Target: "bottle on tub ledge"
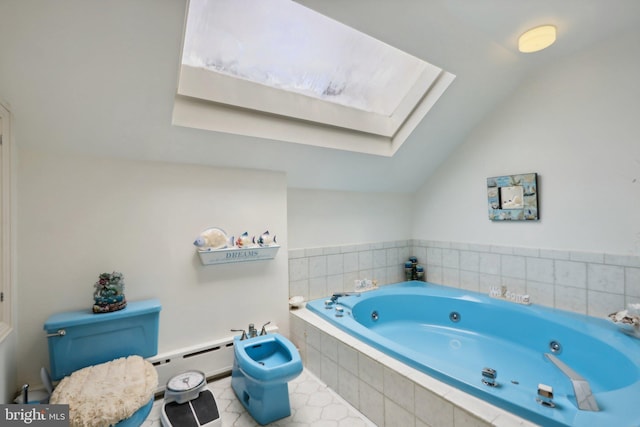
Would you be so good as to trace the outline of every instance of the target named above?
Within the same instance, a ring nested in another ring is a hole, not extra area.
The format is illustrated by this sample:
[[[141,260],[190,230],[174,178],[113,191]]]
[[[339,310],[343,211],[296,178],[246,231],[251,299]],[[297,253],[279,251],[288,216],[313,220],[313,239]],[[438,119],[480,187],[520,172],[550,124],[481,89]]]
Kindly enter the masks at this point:
[[[412,256],[406,261],[404,266],[405,274],[406,281],[415,280],[425,281],[425,275],[424,266],[418,265],[418,261],[416,257]]]

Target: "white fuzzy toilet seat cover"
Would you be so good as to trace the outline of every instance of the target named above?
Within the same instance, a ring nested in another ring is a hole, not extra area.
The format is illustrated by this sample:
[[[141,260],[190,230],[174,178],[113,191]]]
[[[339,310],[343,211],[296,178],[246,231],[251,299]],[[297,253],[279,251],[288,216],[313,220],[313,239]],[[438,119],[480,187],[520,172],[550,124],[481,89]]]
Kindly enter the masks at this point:
[[[69,376],[62,379],[51,395],[50,404],[68,404],[70,408],[70,427],[78,427],[109,426],[129,417],[140,408],[150,401],[158,385],[158,375],[153,365],[139,356],[129,356],[101,364],[87,367],[74,372]]]

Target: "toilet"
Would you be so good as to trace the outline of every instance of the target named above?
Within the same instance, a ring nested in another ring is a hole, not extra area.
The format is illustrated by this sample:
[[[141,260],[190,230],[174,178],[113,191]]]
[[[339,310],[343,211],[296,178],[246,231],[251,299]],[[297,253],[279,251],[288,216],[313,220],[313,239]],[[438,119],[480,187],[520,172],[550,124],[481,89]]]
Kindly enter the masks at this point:
[[[288,339],[277,333],[272,333],[242,340],[238,337],[234,337],[234,360],[231,384],[237,397],[250,414],[259,424],[264,425],[287,416],[291,414],[288,389],[288,382],[296,377],[302,372],[303,366],[298,350]]]
[[[63,396],[66,388],[74,399],[84,399],[83,393],[72,392],[74,378],[83,376],[81,389],[102,395],[106,398],[120,388],[114,387],[108,391],[99,389],[105,382],[113,386],[124,385],[124,375],[118,375],[126,370],[133,380],[127,382],[127,388],[145,391],[138,399],[143,403],[132,415],[120,421],[114,421],[118,427],[136,427],[142,424],[148,415],[153,405],[154,393],[157,386],[157,374],[154,367],[144,359],[157,354],[160,303],[157,299],[129,302],[126,308],[114,312],[95,314],[91,309],[53,314],[44,324],[48,343],[51,379],[55,381],[62,380],[51,396]],[[107,378],[98,383],[91,375],[108,372]],[[89,405],[77,404],[70,407],[72,421],[74,417],[74,411]],[[123,411],[121,405],[114,403],[116,410]],[[148,396],[145,390],[155,388]],[[108,408],[109,404],[105,402],[104,407]]]

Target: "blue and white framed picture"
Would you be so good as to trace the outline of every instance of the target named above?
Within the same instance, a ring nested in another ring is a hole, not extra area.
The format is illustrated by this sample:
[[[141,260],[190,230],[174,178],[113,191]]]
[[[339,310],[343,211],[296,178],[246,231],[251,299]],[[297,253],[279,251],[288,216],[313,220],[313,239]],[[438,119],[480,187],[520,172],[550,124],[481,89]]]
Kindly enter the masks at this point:
[[[537,192],[537,173],[527,173],[529,174],[510,175],[487,178],[488,213],[490,220],[494,221],[517,220],[515,221],[539,220]]]

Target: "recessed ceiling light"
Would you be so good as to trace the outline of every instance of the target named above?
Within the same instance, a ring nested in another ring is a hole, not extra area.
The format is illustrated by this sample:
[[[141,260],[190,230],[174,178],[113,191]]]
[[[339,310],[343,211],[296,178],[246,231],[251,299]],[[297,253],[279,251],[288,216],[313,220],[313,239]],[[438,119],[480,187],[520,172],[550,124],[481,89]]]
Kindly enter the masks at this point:
[[[539,51],[546,48],[551,45],[556,41],[556,27],[552,25],[543,25],[531,29],[527,31],[519,37],[518,44],[519,51],[525,53],[530,53]]]

